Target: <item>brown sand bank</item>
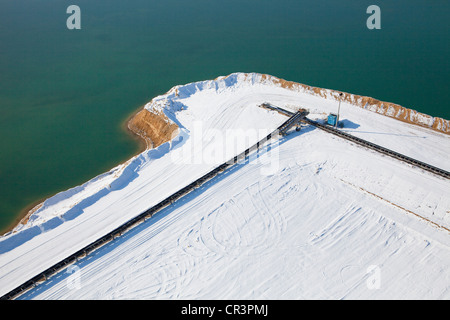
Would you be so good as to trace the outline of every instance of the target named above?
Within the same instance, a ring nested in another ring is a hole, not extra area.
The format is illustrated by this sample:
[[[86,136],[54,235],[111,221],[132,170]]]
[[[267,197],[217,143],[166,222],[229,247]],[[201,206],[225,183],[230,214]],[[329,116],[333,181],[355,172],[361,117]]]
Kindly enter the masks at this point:
[[[404,122],[428,128],[438,132],[450,135],[450,120],[431,116],[399,105],[394,103],[384,102],[370,97],[357,95],[339,91],[315,87],[281,79],[268,75],[262,75],[261,82],[270,81],[277,85],[290,90],[307,92],[313,95],[329,99],[339,100],[339,98],[348,103],[398,120]],[[342,92],[342,97],[338,96]]]
[[[450,121],[445,119],[430,116],[401,106],[397,104],[382,101],[369,97],[351,94],[334,90],[320,88],[281,79],[268,75],[262,74],[260,80],[262,83],[267,82],[271,82],[276,85],[290,90],[306,92],[313,95],[329,99],[333,99],[337,101],[341,99],[346,102],[365,109],[408,123],[428,128],[435,131],[450,135]],[[161,112],[150,111],[142,107],[139,111],[133,113],[124,124],[124,127],[140,138],[140,142],[144,142],[140,148],[140,152],[146,149],[154,148],[170,140],[175,132],[179,127],[171,121]],[[34,203],[23,210],[20,216],[8,230],[3,230],[0,235],[10,231],[20,223],[25,223],[34,211],[39,209],[45,199]],[[338,95],[342,93],[342,98]],[[251,73],[246,75],[250,77]]]
[[[163,114],[155,114],[141,107],[138,111],[133,112],[127,119],[122,126],[124,130],[130,132],[133,137],[137,137],[138,142],[140,146],[137,153],[140,153],[147,149],[156,147],[170,140],[174,131],[177,130],[178,126],[168,120],[168,118]],[[30,204],[20,211],[18,216],[9,226],[2,230],[0,230],[0,235],[8,233],[21,224],[26,224],[33,213],[42,207],[44,201],[53,195],[38,200]]]
[[[128,124],[128,128],[137,135],[143,139],[146,143],[147,149],[154,148],[168,141],[172,138],[173,133],[178,129],[178,126],[172,122],[162,113],[156,113],[148,110],[144,108],[136,114],[129,120]]]

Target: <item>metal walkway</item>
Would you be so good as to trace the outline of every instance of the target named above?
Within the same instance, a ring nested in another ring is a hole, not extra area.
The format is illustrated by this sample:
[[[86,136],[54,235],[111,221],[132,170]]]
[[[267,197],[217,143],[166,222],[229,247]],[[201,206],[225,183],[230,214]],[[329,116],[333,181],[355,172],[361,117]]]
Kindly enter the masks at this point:
[[[307,118],[308,111],[301,109],[295,113],[278,107],[274,107],[264,103],[261,107],[276,111],[290,118],[263,139],[233,158],[207,173],[195,181],[184,187],[154,206],[139,214],[137,216],[83,248],[75,252],[66,258],[43,271],[38,271],[35,276],[4,295],[0,297],[0,300],[14,299],[59,272],[108,243],[145,221],[164,208],[170,206],[172,203],[188,194],[206,182],[238,163],[247,159],[253,152],[257,151],[273,138],[286,134],[287,131],[294,126],[298,126],[300,122],[303,122],[340,137],[410,164],[432,173],[448,179],[450,178],[450,173],[446,171],[398,153],[383,147],[314,121]]]
[[[381,146],[360,138],[356,137],[345,132],[339,130],[327,125],[322,124],[316,121],[314,121],[306,117],[304,117],[301,121],[305,123],[316,127],[327,132],[340,137],[347,140],[376,151],[383,154],[402,161],[444,178],[450,179],[450,172],[436,167],[418,160],[412,158],[389,149]],[[288,116],[292,118],[296,113],[277,107],[275,107],[265,103],[261,105],[261,107],[272,110],[276,111],[284,115]]]
[[[164,208],[169,206],[177,200],[188,194],[216,176],[222,173],[236,164],[245,160],[254,152],[259,150],[269,141],[273,138],[275,138],[284,133],[293,126],[299,124],[299,120],[305,116],[303,112],[293,113],[291,117],[275,130],[252,146],[204,175],[195,181],[177,191],[170,196],[159,203],[138,215],[112,231],[101,237],[92,243],[75,252],[63,260],[42,271],[38,271],[35,276],[9,292],[0,297],[0,300],[8,300],[13,299],[19,296],[38,285],[57,273],[65,269],[70,265],[85,257],[97,249],[119,237],[128,231],[145,221]]]
[[[299,111],[292,115],[287,122],[286,122],[281,126],[278,129],[281,135],[285,135],[289,129],[293,127],[294,126],[300,127],[300,122],[304,120],[309,113],[308,111],[304,110],[299,110]]]

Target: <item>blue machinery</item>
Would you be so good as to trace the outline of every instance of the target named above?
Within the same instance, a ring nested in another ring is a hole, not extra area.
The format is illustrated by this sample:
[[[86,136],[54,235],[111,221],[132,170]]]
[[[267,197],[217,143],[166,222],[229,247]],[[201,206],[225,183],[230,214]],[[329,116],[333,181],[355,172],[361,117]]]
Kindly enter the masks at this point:
[[[36,276],[2,296],[0,300],[12,299],[31,289],[40,283],[46,280],[53,275],[61,271],[106,244],[112,241],[134,227],[145,221],[161,210],[192,191],[219,174],[223,173],[227,169],[248,158],[251,153],[260,149],[268,141],[280,135],[286,135],[288,130],[295,126],[298,131],[302,122],[311,125],[330,133],[360,145],[397,159],[417,167],[445,178],[450,179],[450,172],[435,167],[411,158],[365,140],[358,138],[329,126],[311,120],[306,117],[309,113],[306,109],[300,109],[295,113],[278,107],[272,106],[266,103],[261,105],[261,107],[278,112],[289,117],[289,119],[267,136],[243,152],[209,172],[200,178],[181,189],[159,203],[138,215],[132,219],[61,261],[43,271],[39,272]]]

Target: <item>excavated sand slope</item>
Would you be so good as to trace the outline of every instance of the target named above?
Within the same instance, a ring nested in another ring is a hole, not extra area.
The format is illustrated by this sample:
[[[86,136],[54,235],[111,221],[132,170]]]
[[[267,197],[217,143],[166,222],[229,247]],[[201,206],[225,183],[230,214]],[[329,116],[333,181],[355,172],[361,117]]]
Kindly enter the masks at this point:
[[[157,113],[153,111],[151,112],[144,108],[143,110],[139,112],[129,121],[128,126],[130,130],[145,140],[148,148],[154,148],[168,141],[172,138],[172,134],[177,130],[178,126],[167,118],[163,113]]]
[[[320,96],[327,99],[339,100],[339,94],[342,93],[341,100],[359,107],[405,122],[429,128],[446,134],[450,134],[450,121],[442,118],[435,117],[412,110],[393,103],[385,102],[369,97],[356,95],[352,94],[328,89],[324,89],[284,80],[268,75],[262,75],[261,80],[263,81],[267,80],[272,82],[277,85],[290,90],[309,92],[311,95]]]
[[[442,118],[434,117],[404,107],[397,104],[381,101],[370,97],[357,95],[333,90],[320,88],[281,79],[270,75],[263,74],[259,77],[259,82],[267,84],[269,82],[276,86],[282,87],[289,90],[303,92],[316,96],[322,97],[326,99],[339,100],[392,118],[408,123],[425,127],[446,134],[450,134],[450,121]],[[144,108],[131,119],[128,124],[129,129],[146,141],[147,148],[154,148],[170,140],[178,127],[175,123],[169,119],[161,110]],[[255,79],[254,74],[245,74],[250,78]]]

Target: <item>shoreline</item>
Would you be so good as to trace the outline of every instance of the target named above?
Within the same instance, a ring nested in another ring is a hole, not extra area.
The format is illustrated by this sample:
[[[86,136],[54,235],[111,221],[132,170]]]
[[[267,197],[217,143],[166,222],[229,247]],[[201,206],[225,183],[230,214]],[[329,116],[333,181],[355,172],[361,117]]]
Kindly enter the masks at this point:
[[[161,144],[160,141],[167,141],[173,132],[178,127],[175,123],[166,122],[167,118],[164,113],[160,114],[149,111],[145,108],[147,104],[145,104],[129,113],[119,124],[120,128],[136,142],[136,151],[132,154],[131,158],[145,151]],[[448,135],[450,135],[450,128],[446,127],[447,131],[440,130],[433,126],[424,125],[423,123],[412,121],[406,118],[405,114],[409,117],[414,114],[438,120],[439,123],[450,123],[450,121],[442,118],[435,117],[418,112],[416,110],[403,107],[394,103],[380,101],[374,98],[343,92],[343,101],[350,103],[357,107],[366,109],[372,112],[378,113],[384,116]],[[300,92],[300,88],[309,94],[319,96],[325,99],[337,99],[336,95],[342,92],[338,90],[315,87],[296,82],[286,80],[265,74],[259,74],[261,77],[260,83],[269,80],[274,84],[289,90],[296,90]],[[43,202],[58,193],[54,193],[37,200],[23,208],[9,226],[0,230],[0,237],[1,237],[11,232],[21,224],[26,223],[31,215],[42,206]],[[389,108],[402,109],[396,110],[398,115],[400,113],[405,117],[397,117],[389,114]],[[124,164],[129,158],[120,162],[116,165]],[[228,78],[229,76],[216,78]],[[135,126],[134,130],[129,126]],[[247,76],[251,73],[245,73]],[[166,92],[170,92],[173,88]]]
[[[14,219],[9,225],[4,228],[0,229],[0,237],[4,236],[11,232],[21,224],[26,224],[31,215],[41,207],[45,201],[60,192],[65,190],[61,190],[55,193],[51,193],[34,201],[26,206],[20,210]],[[148,145],[145,139],[138,135],[134,132],[128,127],[128,123],[140,112],[145,108],[145,105],[139,107],[131,112],[121,121],[119,125],[120,129],[127,135],[131,137],[136,143],[137,148],[136,149],[131,156],[131,158],[145,151]],[[129,157],[127,160],[121,161],[116,165],[122,164],[129,160]]]
[[[314,96],[318,96],[327,99],[332,99],[336,101],[341,101],[372,112],[406,123],[414,125],[447,135],[450,135],[450,120],[435,116],[432,116],[418,111],[414,109],[405,107],[395,103],[391,102],[382,101],[372,97],[355,94],[350,93],[334,89],[321,88],[279,78],[266,74],[261,74],[261,82],[269,81],[286,89],[299,92],[302,90]]]
[[[131,112],[120,124],[120,127],[122,131],[123,131],[132,138],[132,140],[136,141],[138,147],[136,152],[132,155],[134,156],[143,152],[147,150],[148,149],[148,145],[147,141],[132,130],[129,126],[130,121],[134,118],[135,118],[137,114],[145,109],[145,103],[144,105]]]
[[[47,197],[44,199],[37,200],[24,208],[20,210],[20,211],[14,221],[10,223],[6,228],[0,229],[0,237],[4,236],[11,232],[21,224],[23,223],[21,222],[27,221],[34,211],[35,208],[38,209],[37,207],[41,206],[44,201],[50,197]]]

